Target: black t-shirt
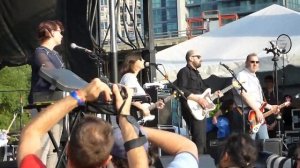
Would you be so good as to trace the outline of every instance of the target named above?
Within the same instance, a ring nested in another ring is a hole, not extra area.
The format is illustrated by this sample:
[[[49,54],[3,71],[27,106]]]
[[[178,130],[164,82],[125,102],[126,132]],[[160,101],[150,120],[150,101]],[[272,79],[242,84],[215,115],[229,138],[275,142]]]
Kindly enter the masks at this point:
[[[177,84],[180,90],[184,92],[185,97],[188,97],[191,93],[196,94],[201,94],[207,88],[205,84],[202,79],[201,74],[200,76],[199,71],[193,68],[189,65],[187,65],[187,66],[183,68],[178,72],[177,77]]]

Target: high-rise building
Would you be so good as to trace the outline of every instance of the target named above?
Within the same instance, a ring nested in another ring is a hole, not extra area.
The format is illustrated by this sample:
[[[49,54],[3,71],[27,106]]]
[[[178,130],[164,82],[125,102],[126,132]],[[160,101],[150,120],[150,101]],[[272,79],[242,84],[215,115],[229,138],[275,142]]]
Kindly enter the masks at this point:
[[[237,19],[262,9],[273,4],[278,4],[296,11],[300,11],[300,0],[151,0],[152,4],[152,13],[153,27],[155,42],[159,43],[158,45],[171,45],[176,44],[191,37],[196,36],[220,27]],[[117,15],[117,31],[120,37],[128,41],[129,39],[134,41],[136,38],[135,30],[138,29],[143,38],[142,19],[142,6],[143,0],[119,0],[119,7],[115,12]],[[101,16],[101,39],[103,40],[109,27],[109,0],[101,0],[101,10],[100,8]],[[131,21],[135,14],[135,22]],[[105,40],[109,41],[109,34]],[[125,2],[127,6],[123,6]],[[117,41],[121,41],[118,38]]]
[[[181,32],[186,29],[186,21],[185,23],[186,13],[185,2],[182,0],[152,0],[152,4],[153,20],[154,34],[155,38],[161,38],[176,37],[184,35],[185,37],[185,32]]]
[[[257,11],[273,4],[277,4],[285,6],[288,8],[298,11],[300,10],[300,1],[298,0],[186,0],[186,6],[188,11],[189,17],[198,17],[200,16],[202,12],[206,11],[217,10],[222,14],[224,14],[237,13],[239,17],[242,17],[249,14]]]
[[[276,4],[284,6],[293,10],[300,11],[300,0],[186,0],[186,6],[188,15],[187,16],[188,25],[192,33],[188,33],[188,35],[193,36],[199,34],[199,30],[206,30],[201,33],[215,29],[237,19],[257,11],[262,9],[273,4]]]

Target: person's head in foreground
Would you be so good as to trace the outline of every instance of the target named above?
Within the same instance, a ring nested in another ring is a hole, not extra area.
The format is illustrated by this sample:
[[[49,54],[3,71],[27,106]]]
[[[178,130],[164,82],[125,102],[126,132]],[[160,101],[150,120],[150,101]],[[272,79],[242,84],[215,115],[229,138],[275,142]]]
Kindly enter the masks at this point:
[[[114,143],[113,130],[111,125],[103,120],[92,116],[85,116],[80,122],[74,129],[75,129],[71,136],[70,140],[68,144],[68,161],[69,167],[91,168],[95,168],[107,165],[110,162],[111,158],[110,152]]]
[[[245,134],[233,134],[227,139],[224,145],[224,149],[221,154],[219,166],[221,168],[237,167],[242,168],[248,168],[253,167],[257,157],[257,151],[256,147],[255,142],[249,135]]]

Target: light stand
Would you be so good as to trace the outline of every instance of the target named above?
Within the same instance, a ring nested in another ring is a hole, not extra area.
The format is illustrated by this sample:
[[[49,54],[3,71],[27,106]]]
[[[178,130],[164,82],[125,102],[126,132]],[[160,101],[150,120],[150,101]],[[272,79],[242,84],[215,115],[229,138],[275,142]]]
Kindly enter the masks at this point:
[[[267,55],[270,51],[273,55],[272,62],[273,60],[273,73],[274,79],[273,83],[275,84],[274,86],[276,102],[277,106],[279,104],[278,93],[278,72],[277,74],[278,67],[277,60],[278,62],[281,53],[287,53],[290,49],[290,47],[288,51],[284,48],[283,49],[279,49],[274,43],[270,41],[271,47],[272,48],[266,48]],[[278,128],[276,133],[276,137],[278,138],[283,139],[282,132],[281,133],[281,128],[282,118],[280,114],[278,114],[276,118],[277,124],[277,128]],[[282,140],[283,146],[286,148],[284,149],[288,149],[286,145],[283,140]]]
[[[271,41],[270,40],[271,48],[266,48],[267,55],[270,51],[273,55],[272,62],[273,60],[273,75],[274,79],[273,84],[274,82],[275,98],[277,106],[279,104],[278,93],[278,72],[277,74],[278,66],[277,61],[279,60],[280,52],[280,51],[276,45]],[[278,138],[282,138],[281,135],[281,118],[282,118],[280,114],[278,114],[276,118],[277,122],[278,129],[277,132],[277,136]]]

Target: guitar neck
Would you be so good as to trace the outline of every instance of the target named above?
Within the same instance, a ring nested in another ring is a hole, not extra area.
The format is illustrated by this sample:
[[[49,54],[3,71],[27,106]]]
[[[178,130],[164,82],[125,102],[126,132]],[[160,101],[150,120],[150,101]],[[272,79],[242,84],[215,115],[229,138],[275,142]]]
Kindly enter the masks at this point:
[[[163,102],[166,103],[175,97],[175,95],[171,95],[163,99]],[[149,108],[150,111],[155,109],[156,108],[156,104],[154,103],[150,105]]]
[[[233,85],[230,85],[225,88],[220,91],[223,93],[223,94],[227,92],[228,91],[233,88]],[[218,99],[218,96],[214,94],[214,95],[211,96],[211,99],[212,101],[216,99],[217,97]]]
[[[275,110],[270,110],[264,113],[263,114],[263,115],[265,118],[269,116],[275,112]],[[279,110],[284,107],[285,107],[287,102],[283,103],[282,104],[278,106]]]

